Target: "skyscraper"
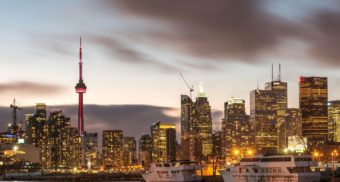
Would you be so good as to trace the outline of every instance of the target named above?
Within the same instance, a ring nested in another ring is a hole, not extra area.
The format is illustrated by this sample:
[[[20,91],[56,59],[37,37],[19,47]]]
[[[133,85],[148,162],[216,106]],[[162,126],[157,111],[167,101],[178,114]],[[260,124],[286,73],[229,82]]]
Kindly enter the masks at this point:
[[[250,118],[255,134],[255,142],[257,150],[261,153],[274,153],[278,151],[278,141],[279,135],[278,137],[277,120],[277,113],[278,109],[277,98],[276,92],[269,90],[261,90],[257,89],[250,92]]]
[[[199,160],[206,159],[209,154],[212,154],[212,125],[211,108],[209,104],[208,98],[207,98],[203,88],[202,84],[199,85],[199,90],[198,97],[196,98],[194,114],[194,125],[197,125],[198,135],[198,141],[200,142],[195,145],[200,145],[201,150]]]
[[[328,138],[328,110],[327,106],[328,96],[328,85],[326,77],[300,77],[299,82],[299,95],[300,107],[302,115],[302,136],[307,137],[308,149],[310,149],[326,142]]]
[[[42,167],[45,171],[62,172],[66,172],[72,170],[75,168],[79,168],[80,164],[81,139],[78,134],[78,130],[70,125],[70,118],[64,116],[61,110],[50,113],[50,114],[44,126],[41,150],[41,155]]]
[[[219,161],[223,159],[223,154],[224,150],[223,143],[223,135],[222,131],[218,131],[214,133],[213,132],[212,139],[213,148],[212,150],[212,154],[218,158],[219,160]]]
[[[194,149],[193,151],[195,139],[194,141],[192,136],[196,136],[198,134],[198,130],[197,126],[194,122],[194,115],[193,117],[194,109],[194,104],[192,100],[189,96],[185,95],[181,95],[181,148],[183,155],[183,159],[189,159],[194,160]]]
[[[329,141],[333,143],[334,142],[340,142],[340,100],[335,100],[337,101],[329,101],[328,104],[328,127]]]
[[[302,137],[302,121],[301,110],[298,108],[289,108],[286,110],[286,114],[285,119],[286,123],[283,126],[285,125],[285,129],[286,137],[293,136],[297,136]]]
[[[151,129],[152,147],[152,162],[167,162],[172,160],[176,160],[176,131],[175,126],[174,124],[166,123],[162,123],[158,121],[152,125],[150,129]]]
[[[82,136],[84,132],[84,122],[83,105],[83,94],[87,92],[86,91],[87,88],[83,80],[83,76],[82,71],[83,73],[82,66],[83,65],[82,58],[82,50],[81,39],[80,37],[80,41],[79,58],[79,81],[75,87],[76,91],[76,94],[77,92],[79,96],[78,113],[78,127],[79,135]]]
[[[254,151],[254,141],[255,143],[254,133],[251,126],[250,119],[249,115],[246,114],[245,109],[245,100],[238,98],[232,98],[225,102],[224,118],[222,122],[223,142],[223,155],[227,161],[232,157],[232,153],[237,150],[240,151],[240,155],[250,150]]]
[[[103,150],[102,155],[103,165],[107,168],[112,168],[113,166],[113,169],[118,170],[123,166],[123,131],[121,130],[104,130],[103,133]]]
[[[124,166],[132,165],[133,164],[137,162],[136,153],[136,142],[135,137],[125,137],[123,138],[124,142],[124,146],[123,150],[124,150],[123,158],[124,162]]]
[[[83,143],[84,149],[85,158],[87,162],[87,163],[90,167],[95,166],[96,166],[99,164],[98,157],[98,133],[89,133],[85,132],[83,138],[84,145]]]
[[[139,141],[139,163],[144,167],[149,167],[151,163],[152,145],[152,140],[150,135],[149,134],[145,134],[143,135],[142,135]]]
[[[270,90],[274,92],[277,98],[277,112],[276,116],[277,124],[276,122],[277,127],[278,137],[278,146],[280,151],[284,150],[285,148],[285,131],[283,131],[281,126],[284,125],[285,119],[285,114],[287,107],[287,82],[283,82],[282,83],[280,74],[279,73],[278,80],[274,80],[265,84],[265,90]],[[280,70],[281,70],[281,66],[279,65]]]
[[[40,147],[42,142],[44,125],[45,125],[47,117],[47,112],[46,105],[43,103],[37,103],[36,106],[36,113],[26,118],[26,137],[27,143],[32,144],[37,147]]]

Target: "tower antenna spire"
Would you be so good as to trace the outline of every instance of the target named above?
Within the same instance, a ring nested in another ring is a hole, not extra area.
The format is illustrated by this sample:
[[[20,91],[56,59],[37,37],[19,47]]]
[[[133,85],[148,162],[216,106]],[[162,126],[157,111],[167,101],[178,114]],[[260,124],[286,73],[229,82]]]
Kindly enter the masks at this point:
[[[281,81],[281,64],[279,62],[279,75],[278,73],[279,77],[278,75],[278,81]]]
[[[274,71],[273,64],[272,62],[271,73],[271,80],[273,83],[274,79],[273,81],[274,77]]]
[[[76,94],[77,92],[79,97],[78,110],[78,131],[80,136],[83,136],[84,130],[84,122],[83,105],[83,94],[87,92],[86,91],[87,88],[83,80],[82,69],[83,62],[82,61],[82,43],[81,38],[80,36],[80,40],[79,57],[79,81],[75,87],[76,91]]]

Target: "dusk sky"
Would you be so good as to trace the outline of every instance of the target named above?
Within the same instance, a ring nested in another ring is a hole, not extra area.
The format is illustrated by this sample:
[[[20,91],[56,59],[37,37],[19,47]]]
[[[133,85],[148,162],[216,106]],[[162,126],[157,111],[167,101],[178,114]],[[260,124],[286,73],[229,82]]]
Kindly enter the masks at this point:
[[[288,82],[288,107],[298,107],[298,76],[327,76],[329,81],[329,100],[340,99],[340,5],[339,1],[321,0],[299,0],[272,1],[266,0],[205,1],[189,0],[162,1],[157,0],[141,1],[123,0],[119,1],[101,0],[96,1],[84,0],[44,0],[26,1],[13,0],[1,2],[0,11],[0,59],[1,63],[0,80],[0,105],[8,107],[14,97],[23,106],[31,106],[38,102],[44,102],[48,105],[69,105],[77,104],[77,95],[73,89],[78,80],[78,62],[79,36],[83,38],[84,80],[88,88],[84,98],[85,104],[108,105],[148,105],[173,108],[180,108],[180,94],[188,94],[188,90],[177,72],[182,72],[188,82],[198,90],[198,84],[202,82],[213,110],[223,110],[224,102],[233,96],[244,98],[249,112],[249,92],[257,88],[257,78],[261,89],[265,82],[271,81],[271,63],[275,64],[275,78],[278,63],[282,64],[282,80]],[[164,114],[170,117],[179,117],[180,111],[168,109]]]

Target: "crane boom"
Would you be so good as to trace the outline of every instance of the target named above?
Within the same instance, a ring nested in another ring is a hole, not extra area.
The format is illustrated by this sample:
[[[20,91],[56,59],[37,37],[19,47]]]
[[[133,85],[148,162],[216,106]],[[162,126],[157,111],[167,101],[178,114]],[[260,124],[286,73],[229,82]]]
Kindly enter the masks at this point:
[[[194,90],[193,86],[190,87],[190,86],[186,80],[185,79],[183,75],[181,75],[183,74],[179,72],[179,74],[188,88],[190,93],[190,98],[191,100],[192,93]]]

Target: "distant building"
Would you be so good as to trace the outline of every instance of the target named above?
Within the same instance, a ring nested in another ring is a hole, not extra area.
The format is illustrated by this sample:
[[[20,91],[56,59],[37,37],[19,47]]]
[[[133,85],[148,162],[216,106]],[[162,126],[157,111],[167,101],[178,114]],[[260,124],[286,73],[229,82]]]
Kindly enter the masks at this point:
[[[45,104],[43,103],[37,103],[36,106],[36,113],[33,115],[27,115],[26,120],[26,130],[25,128],[26,136],[26,143],[31,144],[32,144],[37,147],[40,147],[42,143],[43,134],[44,126],[46,122],[47,118],[47,108]]]
[[[302,115],[302,136],[307,137],[308,149],[311,149],[318,146],[318,145],[323,144],[327,141],[328,137],[328,110],[327,106],[328,96],[328,83],[326,77],[300,77],[299,82],[299,95],[300,107]]]
[[[251,126],[249,115],[246,114],[245,109],[245,100],[238,98],[230,98],[225,104],[224,114],[224,118],[222,122],[223,142],[223,155],[229,162],[231,157],[233,157],[233,151],[240,150],[240,155],[245,152],[250,150],[254,151],[254,141],[255,143],[254,132]]]
[[[224,150],[223,143],[223,135],[222,131],[218,131],[214,133],[213,132],[212,139],[213,148],[212,150],[212,154],[218,158],[219,160],[223,160],[223,154]]]
[[[197,153],[201,155],[196,157],[197,160],[206,160],[208,155],[212,154],[212,124],[211,107],[210,107],[208,99],[203,89],[203,85],[201,83],[199,86],[199,91],[197,99],[196,97],[194,116],[194,122],[197,128],[198,132],[198,141],[200,141],[194,145],[201,145],[197,148],[202,150],[199,152],[195,152],[197,155]]]
[[[83,140],[84,142],[84,146],[85,160],[88,162],[86,163],[92,167],[95,167],[99,165],[98,154],[99,156],[98,145],[98,133],[90,133],[84,132]]]
[[[278,147],[279,134],[277,126],[277,110],[278,112],[277,96],[276,92],[269,90],[261,90],[257,89],[252,91],[250,95],[250,120],[253,126],[255,134],[255,141],[256,147],[259,153],[275,153],[278,151],[279,145]]]
[[[152,140],[150,135],[149,134],[145,134],[143,135],[142,135],[139,141],[139,163],[144,167],[149,167],[151,163],[152,145]]]
[[[181,95],[181,145],[182,159],[184,160],[188,159],[195,160],[195,150],[194,150],[196,142],[195,136],[198,136],[198,130],[197,123],[193,123],[196,121],[194,118],[195,109],[194,104],[192,100],[189,96],[185,95]]]
[[[119,170],[123,165],[123,131],[121,130],[104,130],[103,133],[103,150],[102,157],[103,165],[107,168],[112,168],[116,170]]]
[[[279,76],[278,80],[269,82],[265,84],[265,90],[269,90],[273,92],[275,92],[276,98],[277,112],[276,117],[276,121],[278,136],[278,147],[279,151],[283,151],[286,147],[286,144],[285,131],[281,129],[283,129],[282,125],[284,125],[285,120],[285,116],[287,108],[287,102],[288,104],[287,97],[287,82],[282,82],[280,76]]]
[[[297,136],[302,137],[302,121],[301,110],[298,108],[288,108],[286,111],[285,121],[287,122],[283,125],[285,125],[285,129],[286,137],[291,136]]]
[[[162,123],[158,121],[151,126],[152,149],[152,162],[165,162],[173,160],[177,159],[176,158],[176,132],[175,125],[173,124],[166,123]]]
[[[332,143],[340,142],[340,100],[336,100],[338,101],[329,101],[328,104],[328,130],[329,138],[328,140]]]
[[[124,154],[123,153],[124,166],[132,165],[133,164],[137,163],[136,152],[136,142],[135,137],[124,137]]]
[[[41,147],[41,155],[42,169],[46,171],[61,172],[66,172],[74,169],[75,168],[79,168],[80,164],[81,150],[81,139],[76,128],[70,126],[70,118],[64,116],[61,110],[50,113],[50,114],[44,126],[42,142]]]

